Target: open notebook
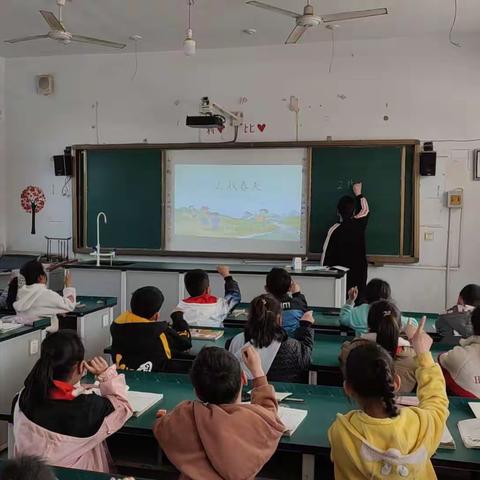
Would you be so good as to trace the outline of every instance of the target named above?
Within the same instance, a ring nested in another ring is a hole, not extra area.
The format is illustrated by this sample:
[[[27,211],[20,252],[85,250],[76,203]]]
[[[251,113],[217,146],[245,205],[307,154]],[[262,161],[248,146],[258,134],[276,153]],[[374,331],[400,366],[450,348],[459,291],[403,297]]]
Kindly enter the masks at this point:
[[[197,340],[215,341],[219,339],[224,336],[224,331],[222,330],[200,329],[192,329],[190,330],[192,339]]]
[[[456,447],[455,442],[446,424],[445,428],[438,448],[443,449],[455,449]],[[419,406],[419,399],[415,396],[400,396],[396,398],[396,403],[400,406]]]
[[[286,429],[284,432],[284,436],[288,436],[289,437],[293,435],[299,426],[307,416],[308,412],[307,410],[303,410],[285,407],[280,406],[278,409],[278,415],[283,424],[285,425]]]
[[[153,393],[132,391],[128,391],[127,395],[129,402],[132,407],[134,416],[138,417],[163,399],[163,394],[157,394]]]
[[[278,403],[282,402],[284,400],[292,395],[292,393],[288,392],[275,392],[275,397]],[[250,397],[253,391],[254,390],[251,390],[247,392]]]
[[[468,419],[458,422],[458,428],[463,442],[466,448],[473,448],[477,449],[480,448],[480,402],[469,402],[468,404],[472,410],[472,411],[476,418]]]
[[[127,390],[127,396],[128,400],[133,410],[133,414],[136,418],[140,416],[152,407],[163,399],[163,394],[158,394],[154,393],[133,391]],[[99,388],[94,388],[90,391],[92,391],[98,395],[101,395]]]

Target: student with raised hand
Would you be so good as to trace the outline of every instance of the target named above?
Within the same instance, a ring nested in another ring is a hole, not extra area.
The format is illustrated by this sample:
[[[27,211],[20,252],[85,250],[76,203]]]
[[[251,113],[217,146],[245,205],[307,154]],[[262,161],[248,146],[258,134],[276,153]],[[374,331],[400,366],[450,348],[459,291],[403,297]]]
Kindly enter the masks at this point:
[[[305,297],[301,292],[300,286],[292,278],[289,272],[282,268],[275,267],[267,274],[265,290],[276,298],[280,303],[282,310],[282,326],[287,333],[291,335],[296,331],[300,324],[300,320],[308,309],[307,301]]]
[[[452,337],[459,334],[462,338],[467,338],[473,335],[473,328],[470,319],[473,310],[480,305],[480,285],[474,284],[469,284],[462,289],[459,295],[456,305],[448,310],[445,314],[440,315],[436,323],[436,331],[443,337]]]
[[[417,327],[407,326],[406,333],[416,354],[417,366],[417,395],[419,399],[419,407],[406,407],[399,409],[395,402],[395,397],[400,387],[400,378],[395,372],[392,359],[384,348],[373,342],[366,343],[352,350],[346,360],[344,388],[346,394],[359,405],[360,410],[354,410],[345,415],[337,414],[337,418],[330,428],[328,434],[331,447],[331,458],[334,463],[335,475],[336,480],[387,478],[394,480],[404,478],[437,479],[430,458],[436,451],[439,446],[449,412],[444,379],[439,365],[434,363],[430,350],[432,343],[432,338],[424,332],[425,316]]]
[[[350,352],[358,346],[363,344],[366,340],[375,342],[381,346],[389,353],[393,360],[395,371],[398,375],[401,381],[399,389],[400,394],[413,392],[416,385],[416,368],[415,353],[409,341],[400,336],[402,327],[400,312],[394,303],[386,300],[382,300],[373,303],[370,308],[368,315],[368,322],[369,332],[364,334],[350,342],[345,342],[342,347],[341,353],[339,358],[342,371],[344,372],[346,360]]]
[[[480,398],[480,376],[479,372],[480,360],[480,307],[478,307],[471,313],[471,322],[473,331],[473,335],[465,339],[460,339],[460,345],[447,352],[440,354],[438,361],[443,371],[449,393],[453,395],[471,398]]]
[[[42,264],[35,259],[26,263],[20,270],[20,274],[25,280],[25,285],[19,288],[18,277],[13,279],[10,283],[9,290],[9,297],[17,300],[12,304],[17,314],[31,321],[47,316],[52,317],[52,327],[50,331],[58,330],[58,321],[56,317],[57,314],[70,312],[74,310],[76,305],[76,292],[72,285],[70,271],[65,274],[65,287],[63,291],[63,296],[47,288],[47,276]]]
[[[179,370],[174,358],[177,354],[188,350],[192,347],[190,330],[188,323],[184,320],[182,312],[176,311],[171,314],[172,324],[160,320],[160,310],[164,301],[164,297],[161,291],[153,286],[147,286],[134,291],[130,303],[130,311],[125,312],[115,319],[111,326],[112,344],[112,357],[119,370],[164,371],[174,372]]]
[[[208,273],[201,269],[191,270],[185,274],[185,286],[187,291],[190,296],[179,302],[177,306],[177,310],[182,311],[185,319],[190,326],[211,327],[221,327],[225,318],[228,314],[241,300],[241,295],[238,283],[233,279],[228,266],[220,265],[217,269],[218,273],[223,277],[225,284],[225,294],[223,298],[219,298],[211,294],[210,283]]]
[[[127,399],[127,388],[124,376],[117,374],[115,366],[109,366],[102,357],[96,357],[88,362],[84,360],[84,347],[76,332],[68,330],[61,330],[48,336],[41,345],[41,355],[26,380],[24,388],[14,402],[14,419],[15,457],[22,455],[40,456],[50,465],[103,472],[109,472],[110,468],[108,451],[105,441],[107,437],[118,431],[132,415],[132,409]],[[81,378],[88,372],[94,375],[99,383],[101,396],[91,392],[79,384]]]
[[[339,318],[341,325],[354,329],[356,337],[368,332],[368,316],[371,304],[380,300],[386,300],[391,301],[391,288],[388,282],[377,278],[369,281],[365,289],[365,303],[355,307],[359,292],[357,287],[352,287],[348,293],[348,299],[341,309]],[[415,327],[418,322],[414,319],[402,316],[402,331],[410,321]]]
[[[242,353],[243,361],[253,376],[253,388],[250,405],[242,403],[242,387],[247,384],[247,379],[236,357],[224,349],[216,347],[204,347],[196,357],[190,376],[198,400],[183,402],[169,413],[164,410],[158,411],[158,418],[153,430],[160,447],[174,465],[181,473],[179,480],[253,480],[275,451],[285,428],[277,416],[278,407],[273,386],[269,385],[263,371],[258,353],[251,347],[246,347]]]
[[[307,312],[302,316],[299,326],[290,338],[282,325],[282,310],[280,304],[276,298],[269,294],[264,294],[253,299],[250,306],[248,319],[243,333],[237,335],[226,343],[225,347],[241,361],[245,345],[252,346],[257,350],[260,356],[263,368],[269,381],[294,382],[303,383],[308,380],[308,373],[310,365],[314,339],[313,320],[312,312]],[[252,378],[251,374],[247,371],[247,377]]]

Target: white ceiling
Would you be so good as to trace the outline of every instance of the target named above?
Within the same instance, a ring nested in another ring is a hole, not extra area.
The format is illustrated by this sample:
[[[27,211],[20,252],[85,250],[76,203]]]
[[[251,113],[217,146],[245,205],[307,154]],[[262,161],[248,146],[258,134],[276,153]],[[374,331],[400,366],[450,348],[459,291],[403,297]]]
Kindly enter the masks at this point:
[[[74,0],[68,2],[64,14],[65,24],[72,33],[98,37],[131,44],[124,50],[80,44],[63,45],[48,39],[14,45],[6,44],[0,41],[0,56],[8,57],[90,53],[113,53],[133,50],[132,42],[127,39],[131,34],[140,34],[144,38],[139,45],[139,51],[154,51],[177,50],[181,48],[186,26],[186,0]],[[442,32],[447,37],[453,15],[454,0],[312,0],[317,14],[382,7],[388,7],[389,16],[343,22],[336,32],[336,39],[387,38],[401,36],[418,36]],[[198,48],[220,48],[282,44],[293,27],[293,19],[247,5],[243,0],[195,0],[192,15],[192,23]],[[0,40],[26,35],[47,33],[48,27],[38,12],[39,8],[56,12],[56,0],[0,0]],[[457,37],[479,32],[480,18],[480,0],[458,0],[458,14],[455,32]],[[323,27],[309,30],[300,41],[309,42],[330,40],[330,32]],[[264,0],[277,6],[301,12],[306,0]],[[246,28],[257,28],[257,34],[251,37],[241,32]]]

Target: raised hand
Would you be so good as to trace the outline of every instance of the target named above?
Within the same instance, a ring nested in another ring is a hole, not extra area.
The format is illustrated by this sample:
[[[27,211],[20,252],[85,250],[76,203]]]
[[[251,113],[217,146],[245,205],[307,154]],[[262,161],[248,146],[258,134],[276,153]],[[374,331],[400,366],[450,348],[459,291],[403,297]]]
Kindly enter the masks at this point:
[[[95,375],[96,376],[98,376],[105,372],[108,368],[108,364],[103,357],[98,356],[93,358],[89,362],[85,362],[85,366],[89,372]]]
[[[265,376],[262,366],[260,357],[257,351],[253,346],[250,345],[246,347],[241,351],[243,361],[245,365],[250,371],[253,377],[256,378]]]
[[[294,293],[298,293],[302,290],[301,289],[298,283],[294,280],[292,280],[290,288],[290,292],[293,294]]]
[[[72,282],[71,273],[68,269],[65,274],[64,281],[64,285],[67,289],[68,288],[72,287]]]
[[[217,272],[224,278],[230,276],[230,268],[226,265],[219,265],[217,268]]]
[[[424,330],[426,319],[424,315],[419,323],[418,327],[416,328],[409,322],[405,328],[405,332],[417,356],[423,353],[429,352],[433,342],[433,339]]]
[[[356,287],[352,287],[348,292],[348,303],[352,305],[354,304],[358,297],[359,291],[358,292],[358,287],[354,286]]]

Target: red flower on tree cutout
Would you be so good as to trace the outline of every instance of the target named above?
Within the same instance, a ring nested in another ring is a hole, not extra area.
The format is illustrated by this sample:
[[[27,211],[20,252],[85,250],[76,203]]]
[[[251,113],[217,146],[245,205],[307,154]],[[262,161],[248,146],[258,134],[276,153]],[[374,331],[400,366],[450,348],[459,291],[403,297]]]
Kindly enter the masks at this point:
[[[30,185],[23,190],[21,194],[21,205],[25,212],[32,214],[32,225],[31,234],[35,234],[35,214],[39,212],[44,208],[46,199],[43,191],[39,187]]]

